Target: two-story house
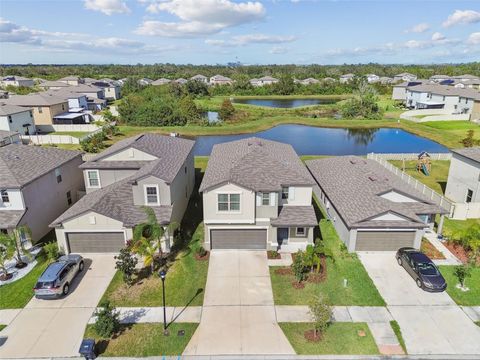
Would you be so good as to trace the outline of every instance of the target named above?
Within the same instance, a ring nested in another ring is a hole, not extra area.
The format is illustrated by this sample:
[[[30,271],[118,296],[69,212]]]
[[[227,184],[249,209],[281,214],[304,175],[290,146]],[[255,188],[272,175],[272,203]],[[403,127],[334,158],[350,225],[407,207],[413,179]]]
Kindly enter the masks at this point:
[[[312,204],[312,187],[315,182],[299,158],[291,145],[253,137],[246,139],[214,145],[200,189],[203,195],[203,202],[205,233],[205,249],[270,249],[290,251],[305,248],[307,244],[312,244],[314,227],[318,224]]]
[[[35,127],[33,119],[32,111],[31,109],[14,105],[6,105],[0,103],[0,130],[12,132],[16,132],[27,135],[35,133]]]
[[[33,87],[35,82],[31,79],[19,76],[6,76],[6,77],[1,78],[0,85],[7,87],[8,86],[21,87],[19,86],[28,87]]]
[[[20,225],[27,225],[31,229],[33,242],[38,241],[51,230],[48,225],[73,204],[77,201],[79,191],[83,190],[83,183],[79,166],[82,162],[81,152],[58,149],[17,144],[10,144],[0,148],[0,231],[8,232]]]
[[[133,228],[140,223],[146,221],[147,217],[143,207],[147,206],[153,209],[159,222],[165,226],[172,223],[180,224],[195,184],[193,147],[195,141],[155,134],[143,134],[120,141],[82,165],[86,190],[87,194],[51,224],[55,228],[58,244],[67,253],[73,252],[88,253],[116,253],[133,237]],[[162,242],[162,250],[169,251],[173,234],[167,234]]]
[[[226,77],[218,74],[211,77],[210,77],[209,81],[210,85],[231,85],[233,82],[232,78]]]

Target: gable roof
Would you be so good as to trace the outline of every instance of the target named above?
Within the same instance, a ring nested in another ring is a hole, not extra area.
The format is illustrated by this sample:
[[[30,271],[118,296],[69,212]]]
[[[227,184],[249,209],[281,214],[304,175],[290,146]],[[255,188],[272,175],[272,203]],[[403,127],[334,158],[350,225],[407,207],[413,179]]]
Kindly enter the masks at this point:
[[[11,96],[7,99],[2,99],[1,102],[12,105],[25,106],[49,106],[63,103],[68,102],[64,98],[57,96],[51,94],[46,92],[42,92],[40,93],[31,94],[25,95],[17,95]]]
[[[255,191],[280,191],[282,186],[295,185],[313,185],[314,181],[291,145],[254,137],[244,139],[221,144],[216,144],[213,148],[203,180],[199,190],[204,191],[223,183],[230,182]]]
[[[2,104],[0,101],[0,116],[6,116],[18,113],[30,111],[28,108],[23,107],[15,105]]]
[[[354,156],[343,156],[307,161],[307,166],[317,182],[348,227],[378,227],[423,228],[427,227],[416,214],[445,214],[449,211],[436,205],[419,192],[377,162]],[[382,197],[382,195],[393,190],[399,193],[420,201],[418,202],[394,202]],[[387,213],[393,213],[405,218],[407,221],[391,220],[373,220],[377,217]]]
[[[480,92],[472,89],[466,88],[458,88],[451,86],[446,85],[430,84],[418,85],[411,87],[410,85],[407,89],[414,92],[423,92],[436,94],[446,96],[457,96],[476,100],[480,100]]]
[[[55,148],[23,145],[19,144],[10,144],[0,148],[0,187],[5,188],[19,188],[33,181],[39,177],[48,173],[56,168],[73,159],[82,155],[80,151],[63,150]]]
[[[451,152],[457,154],[472,160],[480,163],[480,147],[470,147],[472,148],[452,149]]]

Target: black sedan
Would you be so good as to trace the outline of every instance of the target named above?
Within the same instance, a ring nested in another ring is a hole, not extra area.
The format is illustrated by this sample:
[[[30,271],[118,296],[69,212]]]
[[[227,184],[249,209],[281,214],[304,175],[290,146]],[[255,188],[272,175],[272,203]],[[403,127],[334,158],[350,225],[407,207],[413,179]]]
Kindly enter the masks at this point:
[[[396,256],[399,265],[404,267],[416,282],[417,286],[422,289],[429,292],[442,292],[446,290],[447,285],[445,280],[434,263],[423,253],[413,248],[406,247],[398,250]]]

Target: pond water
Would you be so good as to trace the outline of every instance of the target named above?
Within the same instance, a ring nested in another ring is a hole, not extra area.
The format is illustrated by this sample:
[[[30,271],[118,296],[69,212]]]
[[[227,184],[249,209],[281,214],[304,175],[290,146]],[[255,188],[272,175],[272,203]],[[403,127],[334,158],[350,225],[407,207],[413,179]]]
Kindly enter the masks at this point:
[[[261,99],[252,99],[234,98],[233,103],[244,104],[259,106],[271,107],[278,108],[292,108],[304,106],[309,106],[323,104],[334,104],[340,100],[336,98],[295,98],[283,98]]]
[[[218,112],[214,111],[208,111],[204,113],[204,117],[207,118],[209,123],[215,123],[220,122],[220,121],[219,117]]]
[[[261,138],[282,142],[291,144],[299,155],[364,155],[371,152],[380,153],[418,153],[422,151],[447,153],[449,149],[433,141],[402,130],[386,128],[368,129],[325,128],[288,124],[277,126],[268,130],[249,134],[201,136],[196,137],[196,144],[194,148],[195,155],[210,155],[213,145],[254,136]]]

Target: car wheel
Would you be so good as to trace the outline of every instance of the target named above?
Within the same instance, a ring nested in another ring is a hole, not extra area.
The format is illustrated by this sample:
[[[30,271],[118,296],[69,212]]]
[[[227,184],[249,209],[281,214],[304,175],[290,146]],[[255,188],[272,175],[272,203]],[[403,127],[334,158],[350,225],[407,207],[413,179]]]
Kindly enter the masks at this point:
[[[397,259],[398,264],[401,266],[403,265],[402,259],[399,257]]]
[[[79,265],[79,272],[82,272],[84,268],[84,263],[82,260]]]
[[[69,285],[67,282],[64,286],[62,291],[63,295],[66,295],[64,296],[68,295],[69,291]]]
[[[419,288],[423,288],[423,285],[420,279],[418,279],[417,278],[416,283]]]

